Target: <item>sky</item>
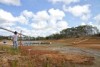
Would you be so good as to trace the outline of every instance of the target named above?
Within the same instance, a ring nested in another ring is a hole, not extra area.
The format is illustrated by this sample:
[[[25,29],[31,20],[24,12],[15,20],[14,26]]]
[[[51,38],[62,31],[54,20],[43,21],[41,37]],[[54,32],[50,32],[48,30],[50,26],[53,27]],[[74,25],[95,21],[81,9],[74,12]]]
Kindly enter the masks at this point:
[[[41,36],[43,37],[48,36],[52,34],[58,33],[64,29],[65,29],[78,26],[81,25],[91,25],[96,26],[100,31],[100,0],[0,0],[0,27],[6,28],[13,31],[18,31],[18,32],[22,31],[22,33],[29,36],[33,36],[36,37]],[[0,29],[0,35],[12,35],[12,33],[5,31]]]

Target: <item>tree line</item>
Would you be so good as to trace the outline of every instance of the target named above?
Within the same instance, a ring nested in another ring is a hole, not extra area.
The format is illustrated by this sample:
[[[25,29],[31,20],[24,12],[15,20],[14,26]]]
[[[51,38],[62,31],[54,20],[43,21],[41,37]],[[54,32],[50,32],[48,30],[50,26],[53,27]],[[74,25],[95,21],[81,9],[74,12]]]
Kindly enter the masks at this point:
[[[83,37],[88,36],[100,36],[100,33],[98,29],[96,29],[98,28],[90,25],[82,25],[80,26],[74,27],[65,29],[61,31],[60,32],[60,33],[53,34],[45,37],[22,37],[22,40],[43,40],[56,39],[69,38],[76,38],[81,37],[85,36]],[[11,36],[8,36],[8,38],[7,37],[6,35],[6,37],[2,36],[0,36],[0,41],[2,39],[6,39],[10,39]],[[44,30],[44,32],[45,32],[45,31]],[[20,38],[19,37],[19,39],[20,39]]]
[[[45,38],[48,39],[55,39],[68,38],[76,38],[80,37],[87,36],[99,35],[99,30],[97,29],[98,28],[90,25],[82,25],[80,26],[74,27],[65,29],[61,31],[59,32],[61,33],[54,34],[47,37]]]

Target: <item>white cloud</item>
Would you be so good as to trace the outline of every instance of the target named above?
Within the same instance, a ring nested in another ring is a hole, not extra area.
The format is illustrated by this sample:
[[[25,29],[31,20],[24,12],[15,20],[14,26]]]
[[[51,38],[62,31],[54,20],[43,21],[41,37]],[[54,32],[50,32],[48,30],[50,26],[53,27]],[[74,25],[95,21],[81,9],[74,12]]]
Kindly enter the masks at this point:
[[[32,36],[36,36],[34,37],[39,36],[48,36],[48,35],[56,33],[61,31],[62,30],[67,28],[68,26],[68,22],[67,22],[64,20],[65,14],[64,12],[58,9],[54,9],[52,8],[50,9],[46,11],[47,10],[40,11],[36,13],[30,12],[32,11],[25,10],[22,12],[21,13],[19,16],[15,17],[9,12],[6,11],[1,9],[0,12],[0,21],[2,21],[4,22],[0,24],[0,26],[3,25],[3,27],[10,27],[10,30],[16,31],[15,30],[19,32],[22,30],[24,32],[22,33],[28,35]]]
[[[90,25],[94,26],[96,25],[92,22],[82,22],[81,25]]]
[[[22,11],[20,15],[16,17],[16,21],[22,24],[27,24],[32,21],[30,20],[34,17],[34,13],[30,11],[26,10]]]
[[[88,20],[90,17],[90,13],[91,11],[89,7],[91,6],[88,4],[86,5],[77,5],[73,7],[69,7],[67,8],[64,4],[63,9],[64,11],[69,12],[73,15],[77,17],[79,17],[83,20]]]
[[[1,9],[0,10],[0,19],[2,19],[2,21],[6,21],[7,19],[8,22],[12,22],[16,20],[14,16],[9,12],[5,11]]]
[[[17,17],[16,20],[17,21],[20,23],[24,24],[28,24],[28,20],[22,15],[21,15]]]
[[[25,21],[26,19],[27,18],[21,17],[23,16],[14,17],[11,13],[6,11],[2,9],[0,9],[0,27],[1,27],[14,31],[17,29],[14,29],[18,26],[16,25],[18,21],[19,22],[21,23],[23,20],[23,18],[24,18]],[[12,34],[8,32],[0,29],[1,33],[0,31],[1,36],[2,34],[5,35],[10,35]],[[18,20],[19,17],[20,20]],[[16,30],[18,31],[18,29]]]
[[[33,28],[38,30],[39,29],[44,29],[48,27],[46,26],[48,26],[46,21],[37,21],[39,22],[35,22],[30,25],[33,27]]]
[[[86,23],[84,22],[82,22],[81,25],[86,25]]]
[[[32,12],[26,11],[26,10],[22,12],[19,16],[16,17],[11,14],[11,13],[6,11],[2,9],[0,9],[0,22],[1,24],[0,25],[3,26],[12,26],[16,24],[14,23],[20,22],[18,23],[24,24],[28,24],[29,20],[32,14],[32,16],[33,16]]]
[[[0,24],[0,26],[5,27],[7,27],[15,25],[15,23],[12,23],[4,22]]]
[[[54,4],[57,3],[63,3],[67,5],[70,5],[68,4],[79,2],[81,0],[48,0]]]
[[[61,29],[60,32],[62,29],[66,29],[68,27],[68,23],[65,21],[58,21],[57,24],[57,28]]]
[[[54,8],[50,9],[47,11],[41,11],[37,12],[34,16],[33,23],[31,24],[34,28],[39,29],[52,27],[53,28],[57,27],[56,26],[58,21],[61,20],[62,21],[65,15],[66,14],[62,11],[58,9],[52,9]]]
[[[94,19],[96,22],[96,23],[100,25],[100,14],[98,14],[98,15],[94,17]]]
[[[32,19],[36,21],[37,19],[38,21],[47,20],[49,19],[49,15],[48,15],[47,11],[43,10],[45,11],[41,11],[37,12],[34,16],[34,19]]]
[[[1,3],[8,5],[20,6],[21,4],[20,0],[0,0],[0,4]]]
[[[20,14],[27,18],[30,18],[34,16],[33,12],[26,10],[25,10]]]
[[[1,27],[6,26],[4,27],[9,26],[11,26],[15,24],[16,18],[17,17],[15,17],[9,12],[5,11],[1,9],[0,10],[0,26],[3,26]]]
[[[15,28],[14,26],[14,30],[18,31],[16,32],[21,32],[22,34],[27,35],[27,36],[32,34],[33,33],[29,33],[32,31],[28,29],[20,26],[16,26]]]
[[[52,9],[54,8],[51,9],[48,11],[50,15],[50,18],[56,20],[62,20],[65,15],[66,14],[62,11],[58,9]]]
[[[94,24],[99,30],[100,32],[100,14],[99,14],[94,17],[95,23]]]
[[[37,12],[34,16],[34,19],[31,21],[33,21],[31,25],[33,29],[37,30],[38,31],[34,33],[37,33],[40,37],[40,35],[45,36],[55,33],[59,32],[60,31],[67,28],[68,27],[68,23],[65,21],[64,20],[65,13],[62,11],[58,9],[54,9],[52,8],[47,11],[41,11]]]
[[[94,19],[94,23],[93,21],[91,22],[82,22],[81,25],[92,25],[93,27],[97,27],[97,30],[98,28],[100,33],[100,14],[99,14],[97,15],[92,19]],[[94,33],[98,33],[95,31],[94,29]]]

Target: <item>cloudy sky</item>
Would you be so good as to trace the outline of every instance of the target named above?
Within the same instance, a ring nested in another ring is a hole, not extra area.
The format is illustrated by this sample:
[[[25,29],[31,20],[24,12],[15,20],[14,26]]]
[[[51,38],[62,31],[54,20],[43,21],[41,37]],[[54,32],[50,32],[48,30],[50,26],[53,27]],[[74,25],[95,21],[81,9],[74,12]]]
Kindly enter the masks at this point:
[[[84,25],[86,24],[96,26],[100,29],[99,24],[100,26],[100,0],[0,0],[0,27],[3,27],[8,29],[11,30],[20,32],[22,29],[22,33],[26,35],[37,37],[38,36],[44,36],[44,37],[55,33],[59,33],[62,30],[71,27],[75,27],[80,25]],[[13,34],[6,31],[0,29],[0,35],[11,35]]]

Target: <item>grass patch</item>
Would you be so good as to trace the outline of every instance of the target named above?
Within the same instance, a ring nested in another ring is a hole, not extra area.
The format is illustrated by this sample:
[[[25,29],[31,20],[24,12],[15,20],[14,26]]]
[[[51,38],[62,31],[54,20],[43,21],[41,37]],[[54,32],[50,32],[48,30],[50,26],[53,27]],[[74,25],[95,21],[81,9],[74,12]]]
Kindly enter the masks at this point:
[[[19,47],[17,50],[17,48],[13,48],[12,46],[7,46],[4,45],[0,46],[0,51],[5,51],[7,54],[16,55],[20,53]]]
[[[74,54],[64,54],[60,53],[57,51],[43,50],[34,50],[33,51],[34,47],[25,47],[23,46],[18,48],[20,49],[15,49],[11,46],[6,46],[4,45],[0,46],[0,51],[4,51],[7,53],[2,55],[4,59],[6,55],[6,61],[7,59],[10,66],[5,66],[8,67],[74,67],[78,66],[75,64],[82,64],[84,65],[89,64],[93,64],[93,62],[94,58],[92,57]],[[1,57],[0,59],[2,59]]]
[[[18,60],[9,60],[9,62],[8,62],[11,67],[18,67]]]

